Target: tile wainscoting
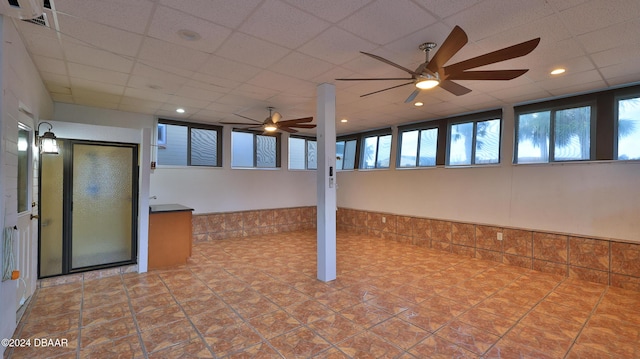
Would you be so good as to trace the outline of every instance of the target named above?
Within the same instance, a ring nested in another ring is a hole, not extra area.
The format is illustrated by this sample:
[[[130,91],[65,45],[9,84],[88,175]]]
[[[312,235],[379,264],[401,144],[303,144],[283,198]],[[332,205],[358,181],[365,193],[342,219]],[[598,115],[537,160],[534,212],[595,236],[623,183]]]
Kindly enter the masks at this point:
[[[525,268],[633,290],[640,291],[640,244],[616,240],[530,230],[398,215],[389,213],[375,212],[343,208],[337,210],[337,229],[417,245],[475,258],[493,261]],[[193,215],[193,241],[199,242],[288,232],[298,230],[316,228],[316,206],[203,214]],[[497,240],[498,233],[502,233],[502,241]]]
[[[302,207],[258,210],[201,214],[194,214],[192,219],[193,227],[193,241],[198,242],[231,238],[236,238],[267,234],[274,234],[306,229],[316,228],[316,207],[312,206]]]
[[[337,225],[338,229],[440,250],[470,257],[502,263],[612,286],[640,291],[640,243],[630,243],[613,239],[593,238],[568,234],[551,233],[542,231],[519,229],[425,218],[414,217],[344,208],[339,208],[337,215]],[[498,233],[502,233],[502,240],[497,240]]]

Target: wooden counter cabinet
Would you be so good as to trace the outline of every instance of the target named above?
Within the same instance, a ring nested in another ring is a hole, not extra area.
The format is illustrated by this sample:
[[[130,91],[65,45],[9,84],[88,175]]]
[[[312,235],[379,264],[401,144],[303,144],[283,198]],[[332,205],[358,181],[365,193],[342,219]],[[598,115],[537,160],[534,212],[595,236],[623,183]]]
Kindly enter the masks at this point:
[[[193,209],[180,205],[150,205],[149,228],[148,261],[148,268],[153,269],[164,268],[186,264],[188,259],[191,255],[192,247],[192,213]]]

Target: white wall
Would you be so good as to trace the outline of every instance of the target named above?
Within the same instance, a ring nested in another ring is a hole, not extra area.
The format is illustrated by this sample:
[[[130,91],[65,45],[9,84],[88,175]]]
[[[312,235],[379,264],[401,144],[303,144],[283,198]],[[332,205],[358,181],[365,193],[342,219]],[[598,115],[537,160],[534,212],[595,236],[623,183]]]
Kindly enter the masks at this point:
[[[33,114],[35,119],[45,120],[50,118],[53,108],[53,104],[37,72],[11,19],[0,16],[1,41],[0,48],[1,75],[0,80],[2,89],[0,105],[0,146],[1,150],[0,163],[0,192],[4,193],[0,200],[0,206],[3,214],[0,218],[0,229],[6,226],[14,226],[17,222],[17,148],[19,108],[20,103],[24,104]],[[16,327],[16,281],[7,281],[0,283],[0,338],[10,338]],[[0,352],[4,352],[5,348],[0,346]],[[36,273],[36,267],[31,272]]]
[[[503,112],[502,165],[481,167],[353,171],[338,172],[338,206],[348,208],[430,218],[567,233],[640,242],[640,162],[595,162],[542,165],[512,165],[514,116],[512,107],[504,107]]]

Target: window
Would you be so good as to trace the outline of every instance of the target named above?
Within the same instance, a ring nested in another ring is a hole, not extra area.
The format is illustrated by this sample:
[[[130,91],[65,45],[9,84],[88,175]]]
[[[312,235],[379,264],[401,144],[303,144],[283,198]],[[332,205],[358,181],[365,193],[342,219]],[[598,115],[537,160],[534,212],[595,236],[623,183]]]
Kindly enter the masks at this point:
[[[592,115],[591,106],[581,106],[579,107],[569,107],[519,114],[517,118],[516,163],[541,163],[559,161],[591,160],[591,147]]]
[[[29,164],[32,150],[30,130],[26,127],[19,125],[18,130],[18,137],[17,148],[18,152],[17,195],[17,199],[18,203],[17,208],[18,213],[24,212],[30,209],[29,196]]]
[[[346,139],[344,140],[338,140],[336,143],[336,168],[339,170],[353,170],[356,165],[357,139]]]
[[[157,130],[157,160],[159,165],[198,166],[221,167],[221,143],[222,127],[217,126],[159,119]]]
[[[232,130],[232,167],[241,168],[280,168],[280,134],[267,135],[246,131]]]
[[[360,168],[366,169],[383,168],[389,168],[390,162],[392,135],[389,133],[384,133],[380,134],[363,134],[362,151],[362,155]]]
[[[449,127],[448,156],[448,164],[452,166],[464,165],[493,164],[499,163],[500,147],[500,135],[501,119],[480,120],[457,123],[452,123]]]
[[[640,97],[626,99],[618,100],[617,111],[617,134],[616,159],[621,160],[640,160]]]
[[[288,163],[289,169],[302,170],[313,170],[317,169],[317,142],[312,139],[297,137],[289,137],[289,152]]]
[[[436,157],[438,137],[438,128],[428,128],[424,129],[411,129],[400,132],[400,154],[398,166],[403,168],[436,166]]]

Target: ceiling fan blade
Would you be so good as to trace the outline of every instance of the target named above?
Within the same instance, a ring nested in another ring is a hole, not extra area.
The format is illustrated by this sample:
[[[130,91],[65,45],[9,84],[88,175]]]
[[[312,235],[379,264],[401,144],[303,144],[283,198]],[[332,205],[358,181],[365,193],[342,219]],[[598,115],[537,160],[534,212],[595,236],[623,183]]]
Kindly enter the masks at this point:
[[[313,117],[305,117],[307,118],[291,119],[293,120],[280,121],[278,124],[280,125],[287,126],[295,124],[302,123],[311,122],[313,119]]]
[[[365,52],[359,51],[363,54],[390,65],[402,70],[408,73],[413,76],[417,76],[416,75],[413,71],[391,61],[381,57],[380,56]]]
[[[276,112],[275,111],[271,117],[273,123],[277,123],[282,117],[280,113]]]
[[[250,123],[234,122],[219,122],[222,124],[240,125],[245,125],[252,126],[256,125],[254,123]]]
[[[250,120],[258,123],[262,123],[262,121],[260,121],[244,116],[239,114],[235,114],[234,112],[234,115]]]
[[[289,127],[304,128],[312,129],[310,128],[314,128],[317,126],[314,124],[293,124],[285,127]]]
[[[290,133],[297,133],[298,131],[294,129],[284,126],[280,126],[279,129],[282,130],[283,130]]]
[[[467,34],[459,26],[455,26],[454,28],[442,44],[439,49],[435,54],[426,67],[429,70],[433,73],[437,73],[439,69],[443,67],[445,63],[451,59],[459,50],[467,44],[468,40]]]
[[[520,57],[528,54],[536,48],[540,42],[540,38],[536,38],[528,41],[505,48],[479,56],[451,65],[444,67],[445,73],[450,74],[455,74],[470,69],[479,67]]]
[[[445,90],[457,96],[460,96],[468,93],[472,91],[471,90],[450,80],[445,80],[440,82],[439,86]]]
[[[415,89],[404,102],[407,103],[409,103],[413,101],[419,93],[420,91],[420,89]]]
[[[510,80],[518,77],[524,74],[529,71],[526,69],[521,69],[519,70],[507,70],[485,71],[465,71],[453,74],[447,77],[448,79],[453,80]]]
[[[410,83],[406,83],[399,85],[387,88],[369,93],[360,96],[360,97],[364,97],[367,96],[381,92],[393,89],[407,85],[414,84],[414,82],[408,82]]]
[[[334,80],[343,81],[377,81],[396,80],[414,80],[414,78],[339,78]]]

